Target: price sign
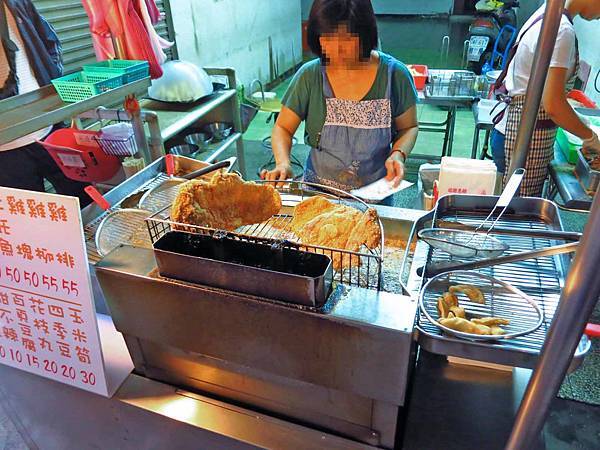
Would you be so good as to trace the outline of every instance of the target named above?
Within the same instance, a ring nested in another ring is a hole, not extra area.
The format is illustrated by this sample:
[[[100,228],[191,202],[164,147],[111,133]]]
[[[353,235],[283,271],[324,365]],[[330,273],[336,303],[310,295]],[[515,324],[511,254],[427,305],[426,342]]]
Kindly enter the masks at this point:
[[[89,274],[88,264],[78,199],[70,197],[0,187],[0,363],[107,396],[107,385]]]

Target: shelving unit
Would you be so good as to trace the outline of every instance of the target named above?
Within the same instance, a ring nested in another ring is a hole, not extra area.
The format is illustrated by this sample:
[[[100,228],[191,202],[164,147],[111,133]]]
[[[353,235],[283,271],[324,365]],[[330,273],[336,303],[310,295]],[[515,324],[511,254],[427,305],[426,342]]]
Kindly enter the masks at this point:
[[[217,92],[197,102],[188,104],[168,103],[147,99],[140,102],[142,113],[149,112],[157,115],[160,128],[160,132],[163,142],[175,139],[186,129],[199,128],[206,124],[213,122],[227,122],[233,124],[233,132],[228,138],[211,147],[203,161],[212,162],[232,145],[236,144],[238,166],[242,176],[246,178],[246,171],[239,103],[237,96],[235,70],[230,68],[204,68],[209,76],[220,76],[227,77],[228,83],[228,88]]]
[[[18,138],[57,123],[70,120],[80,114],[99,107],[115,105],[123,102],[124,98],[129,95],[141,96],[146,95],[150,82],[150,78],[145,78],[82,101],[73,103],[66,103],[61,100],[53,86],[49,85],[25,94],[19,95],[0,101],[0,145],[10,142]]]

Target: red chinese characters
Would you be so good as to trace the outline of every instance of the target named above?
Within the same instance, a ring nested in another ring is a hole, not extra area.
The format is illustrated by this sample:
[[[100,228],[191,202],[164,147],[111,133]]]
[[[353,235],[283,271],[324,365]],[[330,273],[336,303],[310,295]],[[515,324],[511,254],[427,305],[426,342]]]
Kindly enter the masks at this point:
[[[0,234],[5,235],[11,235],[11,229],[9,225],[8,224],[8,220],[6,219],[0,219]]]

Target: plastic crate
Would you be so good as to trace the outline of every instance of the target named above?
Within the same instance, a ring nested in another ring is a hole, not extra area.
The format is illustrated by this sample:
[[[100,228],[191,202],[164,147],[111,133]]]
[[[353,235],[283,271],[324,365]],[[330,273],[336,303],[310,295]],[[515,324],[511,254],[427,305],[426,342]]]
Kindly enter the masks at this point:
[[[83,71],[87,73],[93,73],[97,72],[108,73],[112,73],[116,75],[123,75],[124,79],[124,83],[130,83],[145,78],[149,76],[149,65],[147,61],[127,60],[109,60],[83,65]]]
[[[570,164],[576,164],[578,161],[578,151],[582,146],[582,140],[576,136],[558,127],[556,142]],[[600,118],[588,116],[586,118],[592,128],[596,133],[600,133]]]
[[[572,142],[574,135],[571,139],[567,134],[562,128],[559,128],[557,132],[556,140],[559,147],[567,160],[571,164],[576,164],[578,159],[577,151],[581,148],[581,140],[577,140],[580,142]]]
[[[428,79],[428,66],[424,65],[408,65],[409,70],[413,70],[421,75],[412,75],[417,90],[421,91],[425,89],[425,86]]]
[[[100,94],[123,85],[123,76],[111,73],[99,72],[88,73],[78,72],[73,74],[67,75],[51,81],[60,97],[65,102],[78,102]]]

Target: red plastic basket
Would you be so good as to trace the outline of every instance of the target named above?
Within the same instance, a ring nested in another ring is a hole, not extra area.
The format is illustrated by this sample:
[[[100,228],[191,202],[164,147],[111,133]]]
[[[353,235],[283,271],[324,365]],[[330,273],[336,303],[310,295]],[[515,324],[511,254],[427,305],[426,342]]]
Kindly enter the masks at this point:
[[[118,172],[121,166],[120,160],[115,156],[107,155],[100,147],[94,138],[98,137],[98,132],[69,128],[56,130],[44,140],[39,142],[46,149],[65,175],[72,180],[91,183],[109,180]]]
[[[411,69],[416,72],[422,75],[412,75],[417,90],[421,91],[425,89],[425,86],[428,79],[428,66],[424,65],[408,65],[409,70]]]

